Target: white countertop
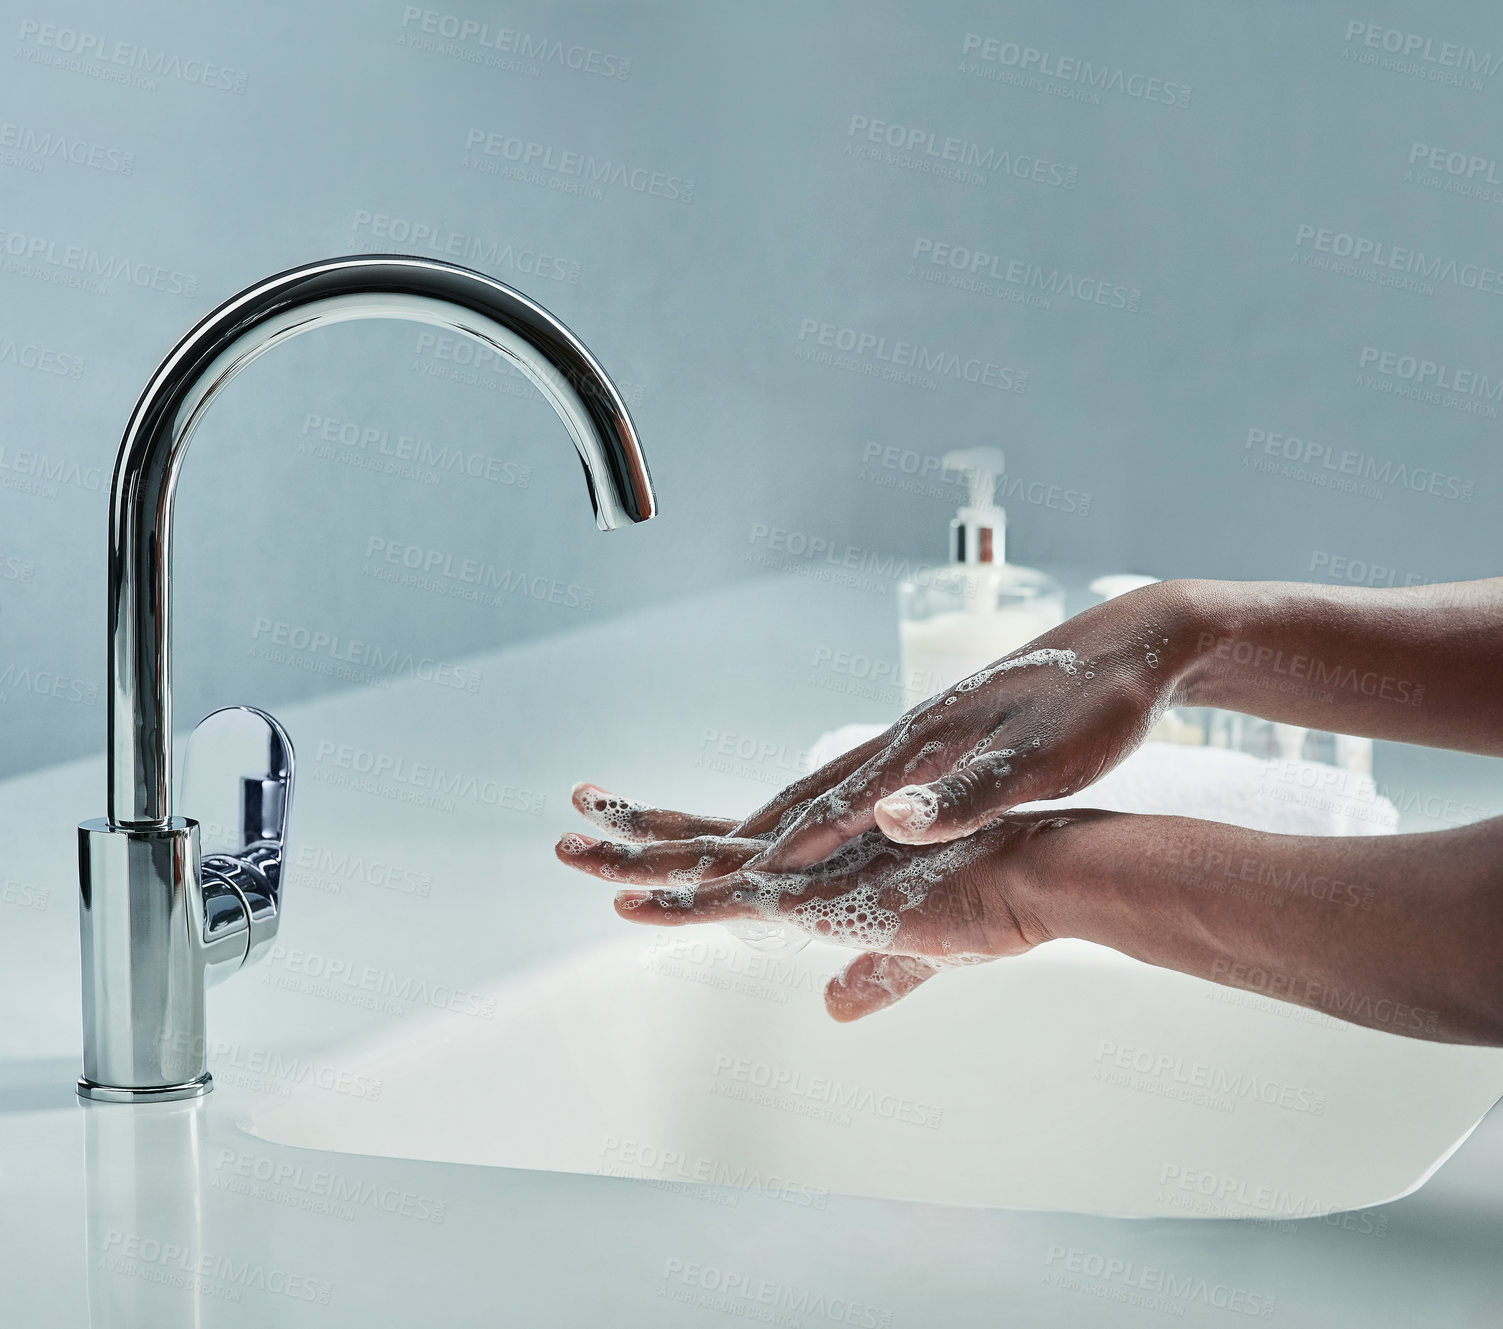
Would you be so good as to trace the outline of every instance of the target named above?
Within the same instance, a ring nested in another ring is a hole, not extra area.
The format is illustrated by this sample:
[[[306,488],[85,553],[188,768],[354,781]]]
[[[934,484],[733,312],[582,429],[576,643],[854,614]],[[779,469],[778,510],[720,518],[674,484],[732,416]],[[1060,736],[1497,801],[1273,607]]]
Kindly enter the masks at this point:
[[[1503,1319],[1503,1118],[1496,1110],[1417,1194],[1374,1210],[1302,1222],[1136,1221],[796,1195],[314,1152],[268,1144],[235,1125],[268,1096],[285,1094],[289,1063],[337,1079],[340,1047],[402,1018],[402,1010],[361,1008],[314,985],[246,973],[209,995],[216,1092],[197,1105],[137,1109],[79,1104],[71,1093],[80,1050],[73,825],[102,811],[102,758],[46,770],[0,786],[7,859],[0,867],[0,988],[9,1016],[0,1035],[0,1325],[411,1325],[721,1325],[729,1322],[930,1326],[1139,1324],[1166,1314],[1192,1324],[1266,1320],[1293,1326],[1492,1326]],[[596,889],[552,861],[552,839],[570,824],[566,790],[579,777],[669,805],[742,811],[792,778],[811,737],[844,721],[890,719],[898,707],[848,689],[855,680],[820,663],[825,648],[891,659],[897,645],[890,600],[777,577],[480,657],[476,693],[415,681],[293,708],[282,715],[300,749],[298,835],[315,856],[292,876],[280,944],[337,963],[348,959],[468,991],[622,930]],[[410,780],[370,795],[339,784],[362,752],[484,776],[511,788],[455,798],[453,809],[412,806]],[[375,885],[315,864],[363,824],[377,848],[411,840],[427,846],[420,862],[386,863]],[[496,877],[481,880],[472,868],[477,839],[494,855]],[[497,804],[524,805],[542,795],[541,816]]]

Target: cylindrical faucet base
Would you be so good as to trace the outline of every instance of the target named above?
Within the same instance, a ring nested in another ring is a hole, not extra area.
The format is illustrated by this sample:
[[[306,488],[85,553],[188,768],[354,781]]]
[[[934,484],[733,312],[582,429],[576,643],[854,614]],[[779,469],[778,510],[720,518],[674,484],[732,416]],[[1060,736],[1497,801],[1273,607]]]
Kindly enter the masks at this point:
[[[163,827],[137,829],[115,826],[100,818],[79,825],[81,958],[84,1056],[78,1094],[103,1102],[138,1102],[192,1098],[207,1092],[211,1085],[206,1063],[204,965],[195,934],[196,871],[199,858],[198,823],[176,816]]]

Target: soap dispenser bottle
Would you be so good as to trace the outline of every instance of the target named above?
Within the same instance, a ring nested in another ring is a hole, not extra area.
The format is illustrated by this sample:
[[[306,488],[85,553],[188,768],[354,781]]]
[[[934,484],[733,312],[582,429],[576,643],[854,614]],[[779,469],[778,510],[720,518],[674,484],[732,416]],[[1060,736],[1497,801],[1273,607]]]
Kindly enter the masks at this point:
[[[913,706],[1006,655],[1064,620],[1063,589],[1045,573],[1005,562],[1006,513],[994,503],[996,482],[1004,473],[1004,456],[997,448],[981,448],[950,452],[942,458],[946,472],[960,474],[968,488],[968,500],[950,523],[950,565],[921,572],[899,584],[899,621],[904,706]]]

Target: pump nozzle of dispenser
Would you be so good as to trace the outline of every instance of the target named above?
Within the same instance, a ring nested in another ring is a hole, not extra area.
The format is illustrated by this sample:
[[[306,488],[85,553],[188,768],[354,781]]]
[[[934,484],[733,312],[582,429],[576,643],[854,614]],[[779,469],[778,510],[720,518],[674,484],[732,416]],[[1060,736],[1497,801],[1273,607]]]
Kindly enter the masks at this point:
[[[1000,564],[1005,562],[1005,512],[995,504],[996,483],[1005,473],[1005,455],[997,448],[982,447],[948,452],[942,459],[945,470],[962,476],[968,488],[968,502],[960,508],[950,524],[952,562],[960,564]]]

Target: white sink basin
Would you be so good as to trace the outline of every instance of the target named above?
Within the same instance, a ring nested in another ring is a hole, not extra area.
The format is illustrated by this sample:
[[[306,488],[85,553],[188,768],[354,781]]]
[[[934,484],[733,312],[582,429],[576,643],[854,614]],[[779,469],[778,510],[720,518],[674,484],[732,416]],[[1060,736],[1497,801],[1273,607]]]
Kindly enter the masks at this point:
[[[340,1066],[382,1082],[374,1100],[311,1090],[259,1108],[247,1128],[272,1142],[318,1149],[448,1162],[652,1178],[675,1184],[755,1187],[798,1204],[822,1204],[825,1193],[1127,1215],[1302,1217],[1373,1205],[1412,1191],[1469,1132],[1503,1091],[1503,1051],[1430,1044],[1388,1035],[1144,965],[1084,943],[1056,942],[1026,957],[942,975],[893,1009],[849,1026],[825,1016],[819,990],[848,954],[817,946],[777,961],[754,954],[712,927],[629,935],[488,991],[493,1017],[411,1019],[381,1040],[340,1053]]]

